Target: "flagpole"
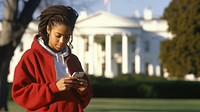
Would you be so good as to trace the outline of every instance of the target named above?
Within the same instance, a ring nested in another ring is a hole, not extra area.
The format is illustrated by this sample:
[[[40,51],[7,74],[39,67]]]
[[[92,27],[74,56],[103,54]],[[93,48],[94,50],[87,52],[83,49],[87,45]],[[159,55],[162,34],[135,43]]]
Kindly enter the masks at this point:
[[[111,13],[111,0],[109,0],[107,6],[107,12]]]
[[[111,0],[104,0],[104,4],[106,5],[107,11],[107,12],[111,13]]]

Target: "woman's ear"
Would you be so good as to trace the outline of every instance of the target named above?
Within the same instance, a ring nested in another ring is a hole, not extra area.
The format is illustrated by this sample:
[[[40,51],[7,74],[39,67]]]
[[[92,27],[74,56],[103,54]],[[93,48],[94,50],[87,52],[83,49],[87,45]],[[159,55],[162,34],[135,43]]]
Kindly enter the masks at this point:
[[[50,29],[48,25],[46,28],[47,34],[50,34]]]

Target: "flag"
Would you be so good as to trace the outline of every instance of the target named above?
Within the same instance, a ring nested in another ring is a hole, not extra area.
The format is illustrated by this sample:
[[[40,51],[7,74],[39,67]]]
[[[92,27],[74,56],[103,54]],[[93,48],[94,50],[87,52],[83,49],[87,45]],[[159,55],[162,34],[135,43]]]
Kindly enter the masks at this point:
[[[107,5],[109,1],[110,0],[104,0],[104,4],[106,4]]]

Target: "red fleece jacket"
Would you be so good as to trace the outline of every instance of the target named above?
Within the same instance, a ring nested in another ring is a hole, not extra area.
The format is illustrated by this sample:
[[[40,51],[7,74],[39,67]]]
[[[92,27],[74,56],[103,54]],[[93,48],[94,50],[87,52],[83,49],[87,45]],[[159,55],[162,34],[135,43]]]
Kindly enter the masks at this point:
[[[92,97],[92,88],[89,82],[89,86],[88,89],[82,93],[73,89],[69,91],[65,91],[61,92],[58,89],[56,85],[56,72],[54,66],[54,60],[51,54],[42,47],[37,41],[38,36],[36,36],[32,44],[31,49],[28,50],[24,53],[15,69],[14,78],[12,89],[12,96],[15,102],[21,106],[27,109],[27,112],[32,112],[30,111],[39,112],[83,112],[83,110],[89,103]],[[76,56],[70,53],[67,57],[66,60],[70,74],[71,74],[76,71],[83,71],[82,67],[80,62]],[[89,81],[87,77],[85,73],[84,78]]]

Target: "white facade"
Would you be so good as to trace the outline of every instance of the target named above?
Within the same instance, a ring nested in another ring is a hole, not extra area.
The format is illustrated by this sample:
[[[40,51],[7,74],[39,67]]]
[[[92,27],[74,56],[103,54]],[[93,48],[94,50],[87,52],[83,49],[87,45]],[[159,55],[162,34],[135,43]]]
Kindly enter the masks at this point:
[[[161,74],[161,69],[159,61],[160,42],[165,39],[172,36],[167,32],[167,25],[166,21],[162,20],[141,20],[140,23],[134,22],[134,19],[130,19],[114,15],[104,12],[99,12],[92,15],[82,18],[78,19],[74,32],[73,43],[74,49],[71,51],[78,56],[80,60],[85,71],[89,74],[99,76],[103,76],[107,77],[112,78],[120,74],[124,74],[131,73],[155,75],[160,76]],[[33,37],[37,32],[37,22],[32,22],[24,35],[22,39],[21,50],[19,46],[16,50],[14,56],[11,61],[10,72],[8,79],[10,81],[12,81],[14,69],[22,54],[26,49],[30,48],[31,42],[32,44]]]
[[[79,57],[82,63],[84,68],[88,74],[96,75],[99,76],[103,75],[110,78],[114,77],[119,74],[135,73],[140,74],[145,74],[161,76],[161,69],[159,60],[160,42],[167,38],[171,37],[171,34],[167,32],[167,28],[168,28],[166,20],[153,20],[148,18],[147,20],[142,20],[138,23],[131,19],[121,17],[104,12],[100,12],[79,20],[76,25],[77,28],[74,33],[75,33],[74,42],[78,45],[80,41],[84,42],[79,47],[75,47],[74,51]]]

